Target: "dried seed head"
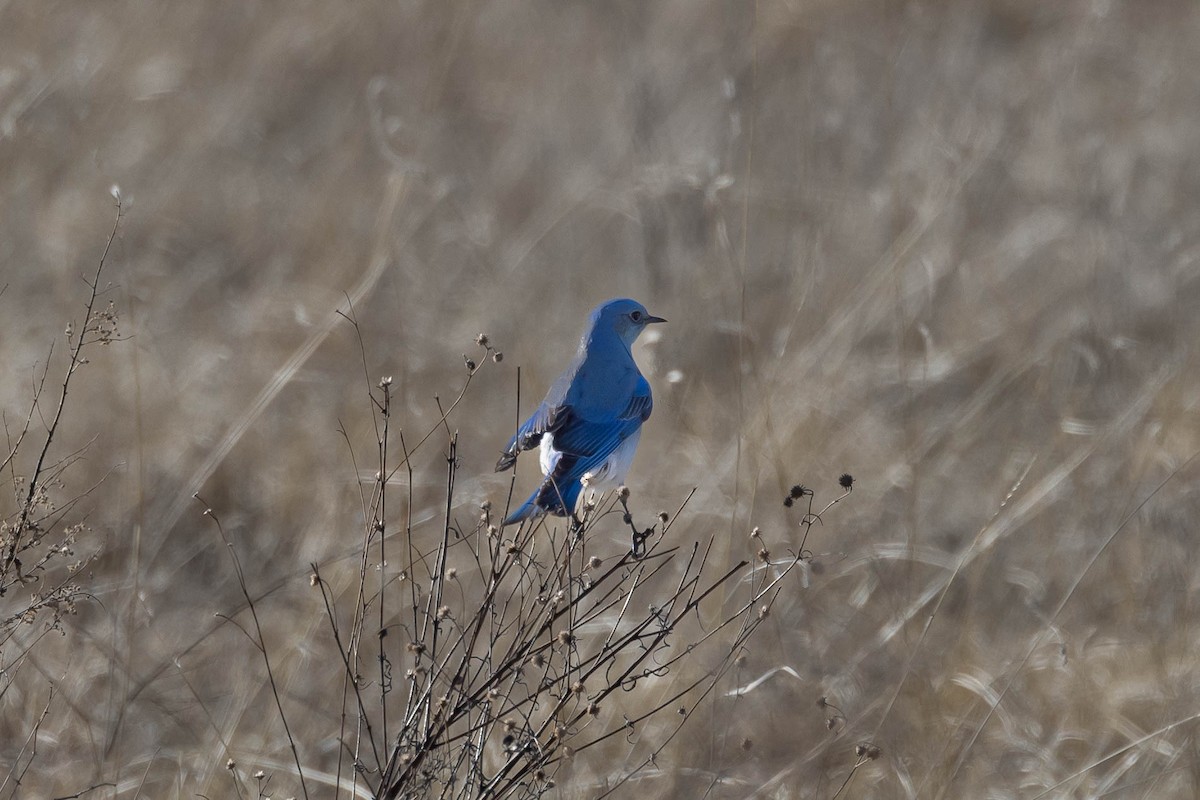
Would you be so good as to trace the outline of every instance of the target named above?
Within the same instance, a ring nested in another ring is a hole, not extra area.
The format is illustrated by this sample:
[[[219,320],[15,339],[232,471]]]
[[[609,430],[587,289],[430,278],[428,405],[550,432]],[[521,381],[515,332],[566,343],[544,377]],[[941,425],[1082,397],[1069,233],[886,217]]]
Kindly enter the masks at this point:
[[[664,511],[660,511],[658,515],[659,522],[665,525],[670,519],[668,512]]]
[[[226,769],[230,770],[234,770],[236,767],[236,761],[232,758],[228,758],[226,765]]]
[[[545,663],[545,658],[542,653],[538,652],[533,654],[530,658],[529,663],[538,668],[542,667]]]
[[[310,586],[314,587],[319,584],[319,576],[315,573],[311,573],[309,577]]]
[[[490,342],[489,337],[483,333],[479,333],[475,339],[476,344],[482,347],[488,348]]]
[[[760,528],[756,526],[751,530],[750,537],[753,539],[757,539],[761,538],[761,532]]]
[[[791,487],[789,494],[790,497],[794,499],[798,499],[806,495],[809,491],[802,485],[798,484]]]
[[[596,702],[592,702],[588,704],[586,711],[590,716],[598,716],[599,710],[599,706]]]
[[[769,616],[770,612],[769,606],[764,605],[759,608],[758,615],[760,619],[764,619]]]
[[[770,563],[770,553],[768,549],[764,547],[759,550],[757,554],[758,558],[764,563]]]
[[[457,569],[454,567],[449,567],[446,571],[446,580],[452,580],[456,579],[457,573]]]
[[[469,372],[473,372],[477,369],[477,365],[475,361],[464,354],[463,356],[465,365]]]
[[[570,689],[573,694],[579,695],[585,693],[585,685],[580,681],[576,681],[571,685]]]
[[[481,511],[486,512],[491,511],[492,505],[490,499],[481,502],[480,507]]]
[[[424,653],[425,649],[425,645],[422,643],[413,641],[409,643],[406,648],[409,652],[414,654],[418,657]]]
[[[789,508],[793,506],[794,502],[793,498],[789,496],[784,498],[783,503],[784,506]]]
[[[265,778],[265,772],[260,769],[255,772],[253,776],[256,779],[260,781]]]
[[[450,607],[446,605],[442,605],[437,610],[437,619],[445,619],[450,616]]]
[[[839,478],[838,482],[841,487],[847,489],[851,489],[855,480],[849,473],[843,473]]]
[[[623,500],[628,499],[630,495],[630,491],[628,487],[622,484],[617,491],[619,498]]]
[[[570,632],[565,630],[558,633],[557,639],[560,644],[567,645],[573,644],[575,640],[574,635]]]
[[[597,569],[601,567],[603,562],[600,558],[596,556],[591,556],[588,563],[590,569]]]
[[[499,351],[495,351],[492,355],[492,358],[495,363],[500,363],[503,359],[503,353]]]
[[[516,729],[518,723],[512,718],[506,718],[503,722],[503,726],[505,730],[510,732]]]

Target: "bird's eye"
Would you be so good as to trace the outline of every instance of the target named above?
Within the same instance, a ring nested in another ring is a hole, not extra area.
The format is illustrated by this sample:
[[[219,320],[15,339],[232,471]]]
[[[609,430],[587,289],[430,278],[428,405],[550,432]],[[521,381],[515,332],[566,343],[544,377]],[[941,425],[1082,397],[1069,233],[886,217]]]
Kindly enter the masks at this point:
[[[633,311],[630,315],[631,320],[635,322],[640,322],[643,316],[640,311]]]

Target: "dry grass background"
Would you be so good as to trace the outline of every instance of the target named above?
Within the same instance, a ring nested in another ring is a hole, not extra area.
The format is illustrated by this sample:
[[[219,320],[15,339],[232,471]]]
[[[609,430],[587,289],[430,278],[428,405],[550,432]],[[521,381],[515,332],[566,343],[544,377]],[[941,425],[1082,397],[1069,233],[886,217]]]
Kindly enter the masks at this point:
[[[842,470],[860,480],[852,500],[809,540],[817,555],[808,587],[791,586],[730,688],[786,665],[744,698],[718,698],[624,796],[832,798],[855,763],[854,744],[871,740],[883,754],[857,771],[843,798],[1193,797],[1200,793],[1197,524],[1200,433],[1200,7],[1190,2],[1032,1],[471,2],[388,3],[3,3],[0,11],[0,400],[9,421],[26,414],[33,373],[78,307],[112,219],[109,185],[120,184],[127,208],[108,274],[127,341],[93,356],[68,407],[63,449],[97,438],[70,478],[77,491],[119,467],[87,500],[95,602],[36,650],[0,703],[0,768],[12,764],[54,685],[58,690],[18,797],[54,797],[108,782],[87,797],[232,796],[226,760],[271,773],[276,797],[297,793],[261,663],[243,635],[213,613],[237,614],[241,601],[224,549],[190,495],[199,488],[240,544],[305,763],[320,771],[334,759],[340,682],[307,562],[349,583],[360,533],[354,475],[338,426],[369,447],[369,418],[353,332],[333,314],[353,294],[373,376],[394,374],[405,431],[424,432],[464,380],[461,356],[482,329],[507,355],[458,408],[463,512],[509,488],[490,468],[513,424],[517,365],[528,393],[540,392],[569,355],[587,309],[607,296],[634,295],[672,323],[638,351],[657,398],[632,477],[635,505],[653,513],[700,489],[676,536],[728,532],[728,559],[752,553],[746,533],[757,524],[780,545],[797,532],[779,499],[798,480],[830,495]],[[560,783],[561,797],[587,797],[624,766],[619,754]],[[417,460],[418,497],[437,496],[443,453],[433,444]],[[846,714],[836,733],[826,731],[822,695]]]

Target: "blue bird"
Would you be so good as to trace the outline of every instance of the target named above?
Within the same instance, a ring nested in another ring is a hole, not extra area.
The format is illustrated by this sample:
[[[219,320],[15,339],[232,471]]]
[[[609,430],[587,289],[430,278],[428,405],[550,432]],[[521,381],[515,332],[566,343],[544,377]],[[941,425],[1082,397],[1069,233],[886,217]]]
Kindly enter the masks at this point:
[[[515,465],[519,453],[540,445],[540,466],[545,479],[529,498],[506,518],[503,525],[518,523],[536,515],[572,516],[585,484],[592,488],[617,485],[622,481],[634,457],[642,424],[652,412],[652,390],[633,359],[631,347],[647,325],[667,321],[649,314],[641,304],[631,299],[613,299],[598,306],[591,313],[576,356],[551,387],[542,403],[511,439],[496,466],[497,473]]]

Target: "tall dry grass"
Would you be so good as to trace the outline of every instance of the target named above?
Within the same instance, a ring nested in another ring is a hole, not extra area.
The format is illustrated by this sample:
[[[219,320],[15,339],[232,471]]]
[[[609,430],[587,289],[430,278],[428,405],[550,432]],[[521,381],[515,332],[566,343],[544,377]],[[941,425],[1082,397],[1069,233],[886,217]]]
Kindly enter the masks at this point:
[[[460,446],[456,496],[465,516],[509,491],[489,467],[513,427],[517,366],[525,410],[570,354],[585,311],[606,296],[634,295],[672,323],[637,351],[657,398],[632,475],[633,501],[651,516],[696,490],[684,517],[691,538],[717,535],[714,565],[755,558],[754,525],[780,550],[799,544],[795,516],[779,502],[796,480],[827,487],[845,470],[859,479],[852,502],[810,536],[806,583],[782,592],[753,645],[685,731],[619,793],[687,797],[1195,797],[1200,780],[1196,757],[1195,542],[1200,253],[1199,11],[1185,2],[669,2],[650,4],[413,3],[292,6],[8,3],[0,11],[0,400],[9,430],[25,415],[49,345],[79,313],[112,217],[108,186],[120,184],[126,211],[107,266],[124,340],[80,371],[57,436],[59,459],[91,441],[62,498],[106,481],[73,509],[91,530],[77,545],[91,596],[60,634],[45,635],[0,698],[0,773],[37,756],[5,797],[127,797],[256,795],[260,768],[275,797],[300,792],[263,657],[240,629],[249,613],[227,550],[192,494],[199,491],[235,544],[300,760],[315,776],[336,774],[341,706],[337,650],[308,564],[315,562],[336,598],[354,594],[363,526],[358,488],[375,473],[350,461],[345,443],[373,440],[354,331],[334,314],[353,300],[374,378],[391,375],[395,426],[424,434],[463,383],[461,354],[486,330],[505,352],[454,411]],[[445,452],[428,446],[413,460],[413,530],[423,538],[439,531]],[[646,731],[554,787],[563,796],[596,796],[657,733]],[[589,545],[620,552],[629,533],[618,524]]]

